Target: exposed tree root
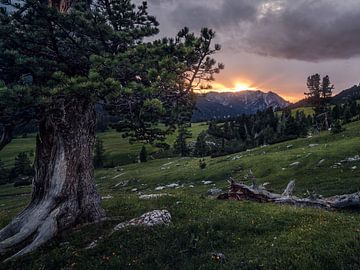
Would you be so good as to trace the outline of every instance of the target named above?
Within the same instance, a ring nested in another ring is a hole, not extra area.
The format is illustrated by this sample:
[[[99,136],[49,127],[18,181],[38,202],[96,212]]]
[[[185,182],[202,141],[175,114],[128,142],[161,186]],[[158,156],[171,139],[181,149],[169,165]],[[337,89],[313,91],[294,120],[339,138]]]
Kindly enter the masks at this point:
[[[286,204],[305,207],[310,207],[321,208],[330,210],[343,209],[360,209],[360,192],[326,198],[311,198],[313,197],[305,198],[300,198],[292,195],[295,185],[294,181],[290,182],[285,190],[282,194],[273,193],[268,191],[262,186],[258,187],[253,180],[253,185],[249,186],[242,183],[237,183],[231,179],[229,192],[218,196],[218,199],[229,200],[245,200],[254,201],[262,203],[271,203]]]
[[[0,254],[12,254],[9,260],[31,252],[54,237],[60,232],[81,224],[100,221],[105,217],[105,213],[101,206],[101,197],[97,194],[94,181],[92,153],[95,134],[95,112],[94,105],[87,102],[80,102],[76,100],[61,100],[61,110],[47,113],[45,118],[39,125],[39,134],[37,138],[37,144],[35,160],[35,173],[31,203],[7,226],[0,231]]]

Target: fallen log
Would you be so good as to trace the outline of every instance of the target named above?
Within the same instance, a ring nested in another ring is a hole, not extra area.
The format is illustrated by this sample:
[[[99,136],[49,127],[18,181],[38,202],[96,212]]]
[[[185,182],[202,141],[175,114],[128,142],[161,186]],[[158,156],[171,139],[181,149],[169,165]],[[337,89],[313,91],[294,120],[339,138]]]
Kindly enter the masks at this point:
[[[332,210],[341,209],[360,209],[360,192],[351,194],[339,195],[327,198],[318,197],[318,198],[311,197],[305,198],[300,198],[292,195],[295,185],[295,181],[290,181],[282,194],[273,193],[265,189],[265,187],[256,185],[254,178],[251,186],[241,183],[237,183],[232,179],[230,182],[230,187],[229,192],[219,195],[217,199],[226,200],[242,200],[253,201],[261,203],[270,203],[285,204],[297,206],[320,208]]]

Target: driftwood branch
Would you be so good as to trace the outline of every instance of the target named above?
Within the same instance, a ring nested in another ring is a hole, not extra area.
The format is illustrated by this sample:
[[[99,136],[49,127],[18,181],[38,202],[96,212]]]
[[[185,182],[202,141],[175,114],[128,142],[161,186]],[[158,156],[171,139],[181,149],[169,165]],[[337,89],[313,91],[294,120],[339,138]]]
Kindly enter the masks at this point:
[[[360,209],[360,192],[326,198],[314,198],[310,197],[306,198],[300,198],[292,195],[295,185],[295,181],[290,182],[282,194],[273,193],[267,190],[262,186],[258,186],[254,183],[250,186],[243,183],[238,183],[231,179],[229,192],[219,195],[217,199],[230,200],[245,200],[263,203],[271,203],[286,204],[298,206],[320,208],[332,210],[338,209],[355,208]]]

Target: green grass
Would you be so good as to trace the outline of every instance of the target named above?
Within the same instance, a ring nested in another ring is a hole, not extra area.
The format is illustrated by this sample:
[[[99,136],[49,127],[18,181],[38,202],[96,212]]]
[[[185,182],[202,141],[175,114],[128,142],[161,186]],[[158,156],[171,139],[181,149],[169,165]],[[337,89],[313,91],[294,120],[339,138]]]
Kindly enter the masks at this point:
[[[107,132],[97,134],[98,137],[104,141],[104,146],[106,153],[106,164],[124,165],[136,162],[143,143],[137,143],[129,144],[129,138],[123,138],[121,134],[112,130]],[[34,155],[36,136],[35,134],[31,134],[26,138],[15,138],[12,143],[6,146],[0,153],[0,159],[4,162],[7,167],[13,166],[15,157],[21,152],[26,152],[31,155]],[[192,136],[188,141],[195,141],[197,137],[202,131],[207,129],[206,123],[194,123],[190,129]],[[172,146],[176,140],[177,132],[169,135],[165,142]],[[147,145],[147,149],[150,154],[159,151],[159,149],[150,145]]]
[[[269,182],[269,188],[280,193],[291,179],[296,181],[295,193],[301,197],[308,191],[329,196],[337,194],[356,192],[360,189],[360,162],[345,163],[340,167],[334,169],[333,165],[347,158],[360,154],[360,121],[346,125],[346,132],[336,135],[325,132],[310,138],[305,138],[214,159],[206,158],[207,168],[200,171],[197,158],[181,158],[159,159],[141,164],[129,164],[116,168],[95,171],[99,192],[103,195],[112,195],[113,199],[104,200],[103,205],[109,217],[117,217],[119,221],[106,222],[67,232],[36,252],[11,263],[0,265],[0,269],[360,269],[360,214],[355,211],[331,212],[320,210],[248,202],[218,201],[206,196],[207,189],[215,186],[225,190],[230,176],[240,180],[251,168],[260,183]],[[30,188],[16,188],[8,185],[0,187],[0,227],[4,226],[28,203]],[[130,228],[108,236],[111,229],[118,223],[155,209],[168,209],[172,215],[171,226],[150,229],[140,228]],[[136,152],[113,132],[102,134],[109,155],[119,160],[118,151]],[[148,201],[138,199],[138,192],[145,194],[157,193],[154,188],[175,182],[185,186],[178,189],[168,189],[161,191],[174,195]],[[226,257],[225,263],[221,264],[211,259],[211,252],[222,252]],[[94,250],[84,250],[86,246],[101,235],[105,237]],[[128,185],[115,187],[120,181],[129,181]],[[13,150],[19,142],[15,141],[8,148]],[[204,180],[213,181],[213,185],[203,185]],[[299,166],[289,166],[295,162],[300,162]],[[17,149],[23,151],[19,144]]]

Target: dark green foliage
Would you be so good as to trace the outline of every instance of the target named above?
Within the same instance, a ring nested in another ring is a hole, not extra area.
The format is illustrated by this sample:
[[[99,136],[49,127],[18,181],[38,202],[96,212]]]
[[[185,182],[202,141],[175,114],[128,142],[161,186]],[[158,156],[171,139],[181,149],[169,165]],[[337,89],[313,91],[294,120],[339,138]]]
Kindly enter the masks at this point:
[[[9,182],[9,172],[5,167],[4,163],[0,160],[0,185],[5,184]]]
[[[197,138],[194,151],[194,155],[198,157],[202,157],[206,156],[210,154],[208,144],[207,146],[206,139],[207,133],[204,131],[200,133]]]
[[[40,119],[46,114],[46,110],[57,108],[58,100],[64,98],[74,98],[92,103],[101,103],[101,107],[110,113],[109,117],[115,117],[119,124],[113,126],[129,138],[151,142],[164,139],[166,134],[173,131],[178,124],[186,123],[190,119],[194,100],[193,89],[202,88],[223,68],[223,64],[217,64],[212,55],[221,49],[219,45],[211,46],[215,33],[208,29],[202,29],[200,36],[196,36],[185,27],[175,38],[165,38],[151,42],[144,42],[145,38],[151,37],[159,32],[158,23],[154,17],[148,14],[146,1],[136,7],[130,0],[108,1],[102,0],[94,2],[84,1],[76,1],[67,12],[61,13],[43,1],[23,0],[20,7],[14,7],[12,14],[0,13],[0,132],[6,135],[0,145],[0,149],[10,141],[15,128]],[[167,128],[159,128],[159,122],[164,124]],[[101,131],[107,126],[98,126]]]
[[[188,148],[187,141],[188,138],[191,138],[191,134],[185,126],[181,126],[179,129],[177,138],[176,139],[174,143],[174,153],[177,154],[181,155],[183,157],[188,156],[190,153],[190,149]]]
[[[97,138],[95,144],[94,154],[94,158],[93,163],[94,161],[94,167],[97,168],[102,168],[104,167],[105,159],[105,150],[103,145],[103,141],[101,139]]]
[[[140,162],[142,163],[147,162],[148,158],[147,150],[146,149],[145,145],[143,145],[140,152],[139,157]]]
[[[205,159],[200,159],[199,162],[199,168],[203,170],[204,169],[207,167],[207,164]]]
[[[295,117],[289,109],[284,109],[281,113],[281,115],[274,112],[272,108],[270,108],[260,113],[260,111],[253,115],[243,115],[239,117],[227,120],[223,123],[214,121],[210,123],[207,132],[207,134],[217,139],[218,148],[214,150],[199,151],[195,152],[200,157],[199,153],[209,153],[213,156],[218,156],[243,151],[247,149],[270,144],[299,137],[306,136],[312,124],[311,118],[305,116],[304,112],[300,111],[296,112]],[[199,149],[204,148],[201,140],[198,140],[197,144]],[[203,134],[199,139],[207,137]]]
[[[27,154],[28,153],[22,152],[18,154],[18,155],[15,159],[15,163],[10,173],[10,180],[12,181],[20,176],[33,176],[34,174],[34,170],[31,164],[31,162]]]
[[[325,76],[321,81],[321,76],[318,74],[316,74],[308,77],[307,82],[308,92],[305,94],[313,107],[314,105],[316,129],[320,130],[327,130],[330,126],[330,115],[331,117],[330,101],[334,87],[335,86],[331,84],[329,76]]]
[[[332,135],[333,134],[337,134],[342,132],[345,131],[345,130],[342,125],[340,120],[336,120],[333,124],[333,126],[331,130]]]

